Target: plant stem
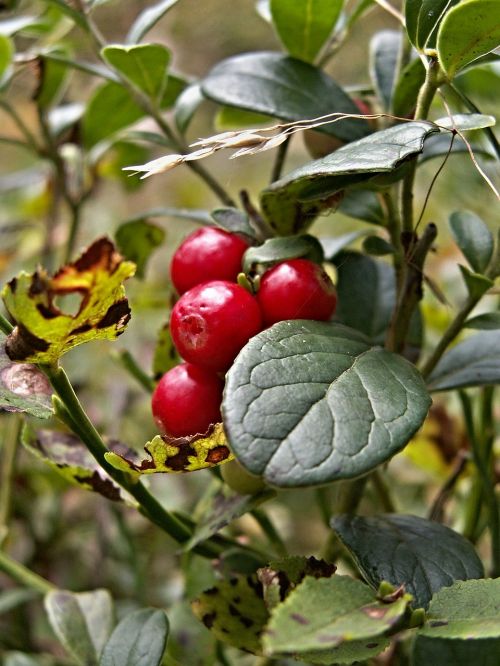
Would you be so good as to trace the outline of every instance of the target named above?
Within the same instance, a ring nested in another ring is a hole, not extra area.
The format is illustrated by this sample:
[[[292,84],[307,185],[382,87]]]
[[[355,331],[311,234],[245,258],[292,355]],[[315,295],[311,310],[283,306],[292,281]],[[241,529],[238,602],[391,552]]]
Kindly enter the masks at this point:
[[[43,595],[57,588],[46,580],[23,565],[17,562],[3,551],[0,550],[0,570],[7,574],[11,579],[24,586],[34,590]]]
[[[253,509],[251,514],[257,522],[259,526],[274,548],[276,554],[280,557],[287,557],[288,553],[286,546],[273,523],[265,511],[261,509]]]
[[[0,330],[7,335],[9,335],[13,330],[13,326],[0,312]]]
[[[457,482],[467,465],[468,457],[464,451],[458,453],[457,459],[452,472],[443,485],[434,500],[428,515],[429,519],[439,522],[443,522],[444,510],[446,504]]]
[[[12,119],[22,134],[26,142],[35,153],[41,154],[42,150],[38,144],[38,142],[34,135],[17,112],[15,108],[11,106],[9,102],[5,99],[0,99],[0,108],[3,108]]]
[[[283,169],[287,153],[289,148],[291,137],[289,136],[278,148],[276,155],[275,161],[273,165],[271,176],[270,183],[277,181],[280,177]]]
[[[129,374],[149,393],[153,392],[156,386],[155,382],[137,363],[128,350],[122,350],[113,356]]]
[[[17,451],[22,421],[18,414],[7,415],[8,422],[4,431],[5,435],[3,440],[1,466],[0,469],[0,548],[1,548],[8,534],[9,519],[10,515],[12,491],[12,485]]]
[[[388,484],[381,470],[376,468],[370,475],[370,480],[376,492],[384,511],[388,513],[393,513],[397,512],[393,499],[392,499]]]
[[[389,190],[386,190],[379,195],[383,205],[385,208],[387,229],[390,235],[392,245],[396,249],[393,258],[393,262],[396,275],[396,283],[399,291],[401,283],[403,261],[404,259],[404,250],[401,239],[401,222],[398,209]]]

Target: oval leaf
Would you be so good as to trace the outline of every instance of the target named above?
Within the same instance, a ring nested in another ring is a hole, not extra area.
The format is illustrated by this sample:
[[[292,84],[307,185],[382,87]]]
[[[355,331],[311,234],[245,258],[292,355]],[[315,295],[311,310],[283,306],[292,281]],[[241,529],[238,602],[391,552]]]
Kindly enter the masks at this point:
[[[258,265],[268,266],[286,260],[297,258],[307,258],[317,263],[321,263],[324,258],[321,243],[314,237],[307,234],[302,235],[290,236],[283,238],[272,238],[265,241],[262,245],[250,248],[245,252],[243,260],[243,268],[244,272],[248,273],[254,269]]]
[[[238,107],[291,121],[313,118],[336,112],[352,114],[359,114],[359,109],[345,92],[328,76],[316,67],[292,58],[269,52],[257,52],[232,57],[217,64],[202,82],[202,91],[209,98],[221,104]],[[317,129],[345,141],[351,141],[366,135],[369,131],[369,126],[364,119],[348,119],[324,126]]]
[[[105,61],[152,99],[157,100],[161,97],[166,83],[168,66],[170,61],[171,54],[165,47],[159,44],[143,44],[134,46],[111,45],[102,49],[102,55]]]
[[[464,325],[465,328],[475,329],[482,330],[495,330],[500,329],[500,312],[487,312],[467,320]]]
[[[178,0],[162,0],[141,12],[132,25],[126,39],[127,43],[132,44],[139,42],[142,38],[163,16],[166,12],[178,2]]]
[[[401,36],[400,32],[392,30],[384,30],[375,34],[370,43],[370,68],[371,78],[375,88],[377,95],[383,106],[384,110],[390,110],[391,106],[391,100],[399,58],[399,54],[401,42]]]
[[[462,68],[474,60],[496,48],[500,43],[500,3],[496,0],[468,0],[453,7],[446,15],[440,27],[437,40],[437,47],[440,63],[450,79]]]
[[[226,430],[232,449],[241,463],[250,471],[276,486],[303,486],[326,483],[338,479],[355,477],[367,472],[399,451],[423,422],[430,404],[430,398],[416,369],[402,358],[379,348],[372,348],[364,336],[344,326],[314,321],[279,322],[254,337],[242,350],[228,373],[222,409]]]
[[[487,267],[493,254],[494,244],[494,240],[491,232],[487,226],[475,213],[468,211],[453,212],[449,221],[452,233],[456,242],[473,269],[478,273],[482,273]]]
[[[104,648],[100,662],[100,666],[160,666],[166,645],[169,629],[168,618],[162,610],[150,608],[138,610],[128,615],[118,624]]]
[[[482,564],[473,547],[466,539],[446,526],[416,516],[387,514],[373,517],[349,516],[337,516],[332,521],[332,526],[353,557],[366,580],[377,589],[383,579],[396,586],[404,585],[406,590],[414,597],[413,606],[426,608],[435,592],[459,579],[481,578],[484,574]]]
[[[427,46],[431,46],[435,45],[437,31],[437,27],[443,17],[450,7],[456,4],[460,0],[406,0],[405,5],[405,12],[406,26],[410,41],[418,48],[422,50]]]

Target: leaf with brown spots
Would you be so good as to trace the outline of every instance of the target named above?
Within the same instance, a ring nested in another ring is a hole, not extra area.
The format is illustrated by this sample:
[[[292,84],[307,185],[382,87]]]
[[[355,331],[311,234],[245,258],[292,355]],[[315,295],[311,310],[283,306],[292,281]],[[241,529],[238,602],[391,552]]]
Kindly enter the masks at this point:
[[[138,461],[135,456],[128,456],[113,452],[106,453],[105,456],[109,463],[119,470],[138,476],[142,474],[189,472],[216,466],[234,458],[228,447],[222,424],[214,424],[206,434],[179,438],[174,438],[164,435],[158,435],[144,446],[147,457]]]
[[[236,576],[219,583],[214,587],[206,591],[192,603],[193,612],[214,635],[217,639],[234,647],[256,654],[262,654],[261,641],[262,631],[269,617],[262,595],[262,587],[255,575],[250,576]]]
[[[130,318],[130,310],[122,282],[134,274],[136,265],[123,259],[109,239],[102,238],[95,241],[75,262],[62,267],[52,278],[41,268],[32,274],[21,273],[4,286],[2,295],[6,308],[17,324],[6,340],[5,349],[10,360],[46,364],[52,364],[73,347],[95,339],[113,340],[123,332]],[[76,313],[66,313],[56,301],[69,296],[80,299]]]

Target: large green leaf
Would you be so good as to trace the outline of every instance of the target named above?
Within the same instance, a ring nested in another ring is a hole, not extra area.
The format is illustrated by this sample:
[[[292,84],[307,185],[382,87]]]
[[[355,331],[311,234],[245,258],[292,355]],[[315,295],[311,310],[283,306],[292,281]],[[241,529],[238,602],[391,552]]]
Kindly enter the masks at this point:
[[[478,273],[483,273],[487,267],[493,253],[494,245],[493,235],[485,223],[474,213],[470,211],[461,211],[452,213],[450,217],[450,227],[456,242],[473,269]]]
[[[405,4],[406,24],[407,31],[411,42],[422,51],[427,46],[431,46],[435,45],[437,33],[437,28],[443,17],[448,10],[460,0],[406,0]]]
[[[23,272],[6,284],[2,292],[5,306],[16,323],[14,330],[8,337],[5,346],[6,352],[11,360],[50,364],[55,362],[65,353],[76,346],[92,340],[103,339],[114,340],[123,332],[130,318],[130,310],[122,282],[134,274],[135,265],[124,260],[108,238],[97,239],[75,262],[62,267],[52,278],[41,268],[32,275]],[[70,296],[77,298],[79,303],[76,313],[64,312],[55,299]]]
[[[105,646],[98,666],[159,666],[162,662],[162,658],[165,651],[169,630],[168,620],[163,610],[151,608],[143,608],[128,615],[117,625]]]
[[[428,387],[430,391],[438,391],[500,383],[500,330],[481,332],[458,344],[444,355],[431,374],[428,379]]]
[[[161,0],[161,1],[143,10],[138,16],[132,25],[129,31],[126,39],[127,43],[132,44],[139,42],[146,33],[154,27],[154,26],[168,11],[172,7],[179,1],[177,0]]]
[[[59,640],[77,663],[83,666],[97,666],[101,652],[111,632],[113,620],[113,606],[110,594],[105,590],[97,590],[90,592],[74,593],[63,590],[56,590],[48,593],[45,598],[45,607],[52,627]]]
[[[498,666],[500,659],[500,639],[453,640],[430,638],[418,635],[413,643],[411,666],[429,666],[435,664],[441,666]]]
[[[364,336],[344,326],[322,322],[300,320],[281,322],[255,336],[242,350],[227,375],[223,409],[225,427],[232,448],[239,461],[250,471],[276,486],[303,486],[326,483],[338,479],[359,476],[387,460],[404,446],[424,420],[430,403],[430,398],[416,369],[402,358],[379,348],[372,348]]]
[[[344,515],[333,518],[331,525],[351,554],[368,583],[377,588],[384,579],[396,586],[404,585],[406,590],[413,596],[413,605],[417,607],[427,607],[434,593],[457,580],[480,578],[484,575],[482,564],[473,547],[465,538],[444,525],[415,516],[387,514],[379,516],[365,517]]]
[[[295,0],[291,2],[287,0],[271,0],[270,5],[273,24],[280,39],[291,56],[312,63],[331,33],[341,12],[345,0]]]
[[[385,219],[385,215],[377,196],[373,191],[360,189],[354,190],[347,190],[338,207],[338,210],[347,216],[367,222],[378,225],[384,224]]]
[[[481,314],[469,319],[465,322],[464,327],[473,329],[484,330],[495,330],[500,329],[500,310],[495,312],[489,312]]]
[[[500,43],[500,3],[496,0],[468,0],[458,4],[449,11],[440,26],[437,41],[437,46],[440,63],[450,79],[461,69],[474,60],[496,48]]]
[[[332,207],[331,197],[341,190],[363,183],[382,174],[390,174],[408,159],[422,151],[425,139],[439,130],[427,122],[412,122],[395,126],[378,132],[342,147],[325,157],[305,164],[274,183],[262,193],[261,200],[262,208],[271,225],[282,234],[296,233],[310,224],[322,209]]]
[[[283,656],[301,657],[308,653],[333,648],[352,641],[363,640],[368,642],[381,636],[398,622],[405,613],[410,597],[405,595],[390,603],[384,603],[376,599],[374,592],[363,583],[346,576],[334,576],[330,578],[319,578],[307,577],[286,599],[273,610],[271,618],[266,628],[263,641],[266,654],[274,657]],[[336,659],[334,652],[331,659]]]
[[[399,59],[399,54],[401,42],[401,33],[394,30],[384,30],[375,34],[370,43],[370,68],[371,78],[379,99],[385,111],[389,111],[391,107],[392,94],[395,82],[395,77]]]
[[[167,72],[171,56],[170,51],[160,44],[142,44],[133,46],[111,45],[103,48],[102,55],[105,61],[152,99],[158,102],[161,97],[167,81]]]
[[[202,92],[209,98],[221,104],[238,107],[290,121],[313,118],[336,112],[352,114],[359,114],[359,109],[336,82],[316,67],[293,58],[270,52],[255,52],[231,57],[217,64],[202,81]],[[364,119],[346,119],[317,129],[345,141],[352,141],[366,135],[370,129]]]

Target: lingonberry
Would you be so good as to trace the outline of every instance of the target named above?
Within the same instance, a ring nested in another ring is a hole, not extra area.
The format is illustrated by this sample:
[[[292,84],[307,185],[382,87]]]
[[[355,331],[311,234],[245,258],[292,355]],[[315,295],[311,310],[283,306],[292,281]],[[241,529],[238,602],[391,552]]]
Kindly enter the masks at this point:
[[[262,277],[257,297],[263,316],[264,322],[267,326],[283,320],[296,319],[329,320],[335,310],[337,298],[335,288],[329,277],[321,267],[308,259],[291,259],[278,264],[266,272]]]
[[[256,300],[251,294],[237,284],[225,281],[215,280],[194,287],[182,295],[172,310],[171,319],[171,332],[173,341],[181,357],[187,361],[221,372],[227,370],[240,350],[248,340],[262,329],[262,320],[260,310]]]
[[[242,256],[249,246],[243,239],[236,235],[214,227],[203,227],[187,237],[175,252],[171,264],[171,279],[178,293],[182,294],[197,285],[215,279],[231,281],[236,281],[237,276],[241,269]]]
[[[222,398],[223,382],[215,373],[207,369],[188,363],[182,363],[163,375],[158,384],[152,396],[152,410],[153,416],[159,428],[168,435],[175,437],[180,437],[192,435],[199,433],[204,434],[212,423],[221,422],[220,406]]]

